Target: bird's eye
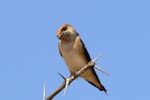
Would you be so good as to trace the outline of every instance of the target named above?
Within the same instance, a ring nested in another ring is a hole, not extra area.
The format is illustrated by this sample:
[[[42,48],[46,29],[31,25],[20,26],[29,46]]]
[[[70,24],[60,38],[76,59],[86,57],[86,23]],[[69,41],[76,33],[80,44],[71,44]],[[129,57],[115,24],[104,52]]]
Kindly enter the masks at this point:
[[[67,30],[67,27],[63,27],[61,31],[63,31]]]

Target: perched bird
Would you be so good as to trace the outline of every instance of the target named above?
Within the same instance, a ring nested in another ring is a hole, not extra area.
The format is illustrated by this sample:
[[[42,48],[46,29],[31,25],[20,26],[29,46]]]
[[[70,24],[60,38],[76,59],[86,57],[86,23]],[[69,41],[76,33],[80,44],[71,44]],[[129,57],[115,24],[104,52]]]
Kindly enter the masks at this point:
[[[91,61],[91,59],[87,50],[79,35],[75,29],[70,25],[69,24],[65,24],[61,26],[57,31],[56,36],[58,37],[59,41],[58,45],[59,47],[60,54],[63,58],[65,62],[68,67],[69,71],[70,71],[71,75],[73,75],[82,68],[90,61]],[[107,92],[106,91],[106,90],[104,86],[103,86],[98,78],[98,77],[94,69],[95,68],[91,68],[89,69],[80,76],[91,84],[98,88],[99,90]]]

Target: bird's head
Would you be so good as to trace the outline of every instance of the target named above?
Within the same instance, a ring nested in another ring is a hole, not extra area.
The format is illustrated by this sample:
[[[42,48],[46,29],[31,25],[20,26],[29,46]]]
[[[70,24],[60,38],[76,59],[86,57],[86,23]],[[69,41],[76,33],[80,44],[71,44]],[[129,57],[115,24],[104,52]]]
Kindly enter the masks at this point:
[[[78,36],[78,34],[74,28],[70,25],[69,24],[65,24],[63,25],[57,30],[56,35],[60,40],[65,41],[70,41],[74,39],[75,39],[76,36]]]

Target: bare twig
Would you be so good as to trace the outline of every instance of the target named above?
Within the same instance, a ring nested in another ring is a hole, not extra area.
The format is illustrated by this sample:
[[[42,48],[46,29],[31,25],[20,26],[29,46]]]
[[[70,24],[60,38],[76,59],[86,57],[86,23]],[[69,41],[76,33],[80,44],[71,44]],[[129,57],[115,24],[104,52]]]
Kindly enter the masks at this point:
[[[103,53],[102,53],[99,55],[94,59],[91,61],[95,63],[101,56],[102,58]]]
[[[94,65],[94,69],[95,68],[99,70],[103,73],[107,75],[107,76],[111,76],[102,69],[96,65]]]
[[[67,86],[74,80],[79,77],[80,75],[83,74],[85,71],[88,70],[89,68],[94,67],[95,63],[96,60],[98,60],[101,57],[101,55],[95,58],[93,61],[89,61],[88,64],[86,65],[80,70],[75,73],[75,75],[73,75],[66,79],[66,78],[64,78],[64,76],[60,74],[59,74],[65,80],[61,86],[57,88],[47,99],[47,100],[52,100],[52,98],[54,98],[61,90],[64,89],[65,87],[67,88]],[[102,69],[101,70],[102,71]],[[68,81],[66,82],[66,81]],[[66,84],[66,83],[68,83]],[[104,73],[105,73],[105,72]],[[66,91],[66,90],[65,91]]]
[[[47,99],[48,100],[52,100],[53,96],[54,98],[56,94],[57,95],[65,86],[65,80],[64,83],[51,94]]]
[[[43,100],[46,100],[46,84],[44,83],[43,95]]]

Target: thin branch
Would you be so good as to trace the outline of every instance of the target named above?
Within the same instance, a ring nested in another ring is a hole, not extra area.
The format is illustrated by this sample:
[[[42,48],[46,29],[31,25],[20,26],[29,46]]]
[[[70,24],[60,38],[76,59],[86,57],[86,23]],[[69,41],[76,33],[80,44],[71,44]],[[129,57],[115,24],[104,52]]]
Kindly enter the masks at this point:
[[[102,69],[96,65],[94,65],[94,69],[95,68],[99,70],[103,73],[107,75],[107,76],[111,76]]]
[[[86,65],[84,67],[75,73],[75,75],[73,75],[66,79],[61,74],[59,74],[62,78],[66,80],[63,82],[63,84],[55,90],[47,99],[47,100],[52,100],[61,90],[64,89],[65,87],[67,87],[66,85],[70,84],[74,80],[79,77],[82,74],[86,71],[92,67],[94,67],[95,64],[95,61],[101,57],[101,55],[95,58],[93,61],[89,61],[88,64]],[[68,81],[66,82],[66,81]],[[67,83],[67,84],[66,84]]]
[[[52,100],[52,98],[56,96],[64,87],[65,89],[65,83],[66,85],[65,80],[62,85],[53,92],[47,99],[48,100]]]
[[[56,96],[61,90],[65,88],[66,84],[66,80],[70,81],[69,82],[69,84],[83,73],[91,67],[93,67],[94,63],[93,62],[89,62],[88,64],[76,73],[76,75],[73,75],[66,79],[61,86],[54,91],[47,99],[48,100],[52,100],[52,98]]]
[[[46,100],[46,83],[44,83],[43,96],[43,100]]]
[[[66,79],[62,74],[58,73],[64,80]]]
[[[91,61],[95,63],[101,56],[102,58],[103,53],[102,53],[99,55],[94,59]]]

